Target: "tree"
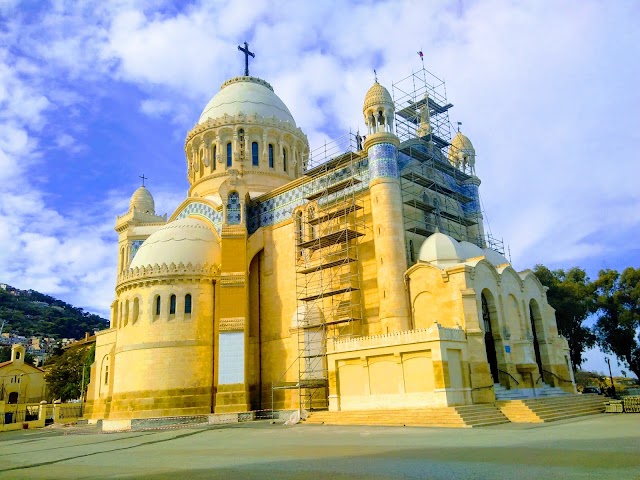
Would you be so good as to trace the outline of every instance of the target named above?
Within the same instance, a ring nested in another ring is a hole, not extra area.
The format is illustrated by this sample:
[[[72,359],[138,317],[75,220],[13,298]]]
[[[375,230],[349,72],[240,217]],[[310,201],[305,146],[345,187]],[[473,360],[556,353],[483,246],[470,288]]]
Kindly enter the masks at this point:
[[[95,351],[92,346],[85,345],[79,347],[71,348],[65,351],[60,355],[51,359],[51,363],[45,367],[45,380],[47,383],[47,400],[52,401],[58,399],[65,401],[81,398],[83,372],[86,364],[92,362],[91,356]],[[85,378],[85,384],[89,381]]]
[[[596,295],[598,317],[595,328],[598,342],[604,352],[613,354],[640,379],[640,268],[628,267],[620,274],[617,270],[606,269],[599,272],[598,279],[594,282]]]
[[[585,271],[575,266],[567,271],[560,269],[552,271],[543,265],[534,266],[534,272],[543,285],[548,286],[547,297],[548,303],[555,309],[558,329],[559,333],[567,339],[569,345],[571,359],[574,370],[578,369],[583,361],[583,352],[595,345],[596,339],[594,333],[583,323],[595,310],[595,301],[594,288]]]

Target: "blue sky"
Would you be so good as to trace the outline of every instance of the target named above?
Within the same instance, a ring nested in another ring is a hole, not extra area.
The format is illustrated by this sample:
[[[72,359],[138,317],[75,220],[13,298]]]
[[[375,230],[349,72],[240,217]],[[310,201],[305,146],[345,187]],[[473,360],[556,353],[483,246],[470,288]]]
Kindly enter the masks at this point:
[[[193,2],[127,1],[0,1],[0,281],[49,293],[86,309],[106,315],[114,294],[116,253],[115,216],[126,211],[129,198],[144,172],[160,213],[172,213],[187,191],[183,141],[204,107],[225,79],[243,73],[243,58],[236,46],[246,39],[257,56],[251,63],[251,73],[269,80],[313,145],[363,127],[361,103],[377,69],[380,82],[388,86],[421,67],[416,51],[424,51],[426,68],[446,80],[452,122],[460,121],[478,152],[476,170],[482,181],[481,194],[491,231],[509,245],[514,266],[521,270],[542,262],[552,268],[584,267],[594,278],[600,268],[640,267],[640,171],[637,148],[640,143],[640,56],[639,3],[631,1],[400,1],[306,2],[265,0]],[[585,367],[605,370],[599,355],[593,353]]]

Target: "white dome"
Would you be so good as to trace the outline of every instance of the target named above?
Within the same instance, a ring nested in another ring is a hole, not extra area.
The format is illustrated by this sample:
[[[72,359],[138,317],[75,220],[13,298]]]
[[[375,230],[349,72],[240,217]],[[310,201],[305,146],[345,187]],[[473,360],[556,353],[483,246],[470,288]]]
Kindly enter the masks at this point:
[[[138,211],[150,214],[155,214],[155,207],[154,200],[151,194],[145,186],[141,186],[134,192],[130,200],[130,210],[136,209]]]
[[[213,265],[220,262],[220,246],[215,235],[207,224],[194,218],[185,218],[169,223],[148,237],[140,247],[133,259],[130,268],[141,267],[151,265],[176,264],[182,263],[186,266],[189,262],[193,265],[204,264]]]
[[[492,265],[497,266],[511,263],[503,255],[496,251],[489,248],[484,248],[484,254],[486,258]]]
[[[440,232],[436,232],[427,238],[423,243],[419,252],[419,260],[439,264],[449,264],[460,263],[464,258],[464,254],[458,242],[451,237]]]
[[[463,241],[458,243],[465,260],[468,259],[477,257],[481,256],[485,256],[485,252],[481,248],[474,244],[467,241]]]
[[[280,120],[296,125],[291,113],[284,103],[274,92],[270,84],[264,80],[254,77],[241,76],[233,78],[223,83],[219,92],[211,99],[202,112],[198,123],[203,123],[210,118],[214,119],[226,115],[234,116],[240,113],[251,115],[256,114],[263,117],[274,117]]]

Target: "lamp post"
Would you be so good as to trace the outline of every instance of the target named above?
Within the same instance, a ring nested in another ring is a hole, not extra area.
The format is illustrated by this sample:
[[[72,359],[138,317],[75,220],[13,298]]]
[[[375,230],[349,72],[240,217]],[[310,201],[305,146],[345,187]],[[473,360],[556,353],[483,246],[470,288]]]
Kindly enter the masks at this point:
[[[612,396],[615,397],[616,395],[615,387],[613,378],[612,373],[611,364],[610,366],[610,361],[609,357],[606,357],[605,360],[608,365],[609,368],[612,392]]]

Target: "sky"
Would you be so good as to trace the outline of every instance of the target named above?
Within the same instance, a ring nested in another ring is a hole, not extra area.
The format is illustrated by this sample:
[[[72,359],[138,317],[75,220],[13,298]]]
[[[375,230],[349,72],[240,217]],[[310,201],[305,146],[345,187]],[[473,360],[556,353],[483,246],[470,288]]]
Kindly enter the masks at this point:
[[[640,31],[637,27],[640,5],[637,1],[541,0],[535,2],[507,0],[301,1],[238,0],[202,1],[0,1],[0,281],[18,288],[38,290],[107,317],[114,296],[116,257],[115,217],[127,211],[129,198],[145,173],[159,213],[171,214],[187,194],[184,139],[224,80],[243,73],[244,57],[236,47],[246,40],[256,55],[250,64],[251,74],[269,80],[309,139],[311,148],[351,130],[364,129],[361,104],[377,70],[379,82],[387,87],[422,67],[416,51],[423,50],[425,67],[446,82],[451,122],[463,121],[463,131],[474,143],[486,227],[508,245],[513,265],[519,271],[541,263],[551,268],[584,267],[593,279],[601,268],[640,267],[640,201],[638,149],[640,142]],[[584,368],[605,371],[602,353],[592,351]]]

